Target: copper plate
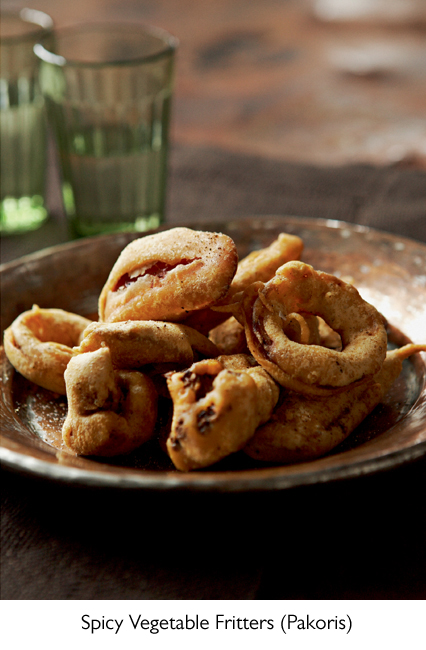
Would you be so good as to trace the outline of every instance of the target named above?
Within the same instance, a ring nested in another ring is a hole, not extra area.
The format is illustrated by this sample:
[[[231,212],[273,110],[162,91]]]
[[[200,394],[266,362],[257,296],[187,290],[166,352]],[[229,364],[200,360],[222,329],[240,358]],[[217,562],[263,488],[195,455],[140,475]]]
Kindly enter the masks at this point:
[[[25,473],[78,485],[157,490],[233,491],[275,490],[362,475],[393,467],[426,454],[426,355],[421,353],[404,362],[404,371],[385,400],[345,442],[330,455],[312,462],[287,466],[257,466],[242,454],[237,454],[206,470],[189,473],[177,473],[155,444],[148,443],[132,455],[108,462],[74,456],[60,448],[59,429],[67,407],[63,398],[56,400],[48,393],[32,386],[16,373],[2,354],[1,417],[2,426],[1,457],[5,467]],[[234,238],[241,256],[268,244],[283,230],[301,236],[305,244],[303,259],[318,269],[351,278],[365,299],[375,305],[395,327],[394,338],[396,345],[409,340],[419,343],[426,341],[426,245],[367,228],[336,221],[274,216],[223,222],[183,223],[191,228],[225,232]],[[42,307],[57,307],[85,315],[96,313],[98,295],[116,258],[124,246],[139,234],[121,234],[81,240],[45,250],[2,267],[2,332],[18,314],[36,304]]]

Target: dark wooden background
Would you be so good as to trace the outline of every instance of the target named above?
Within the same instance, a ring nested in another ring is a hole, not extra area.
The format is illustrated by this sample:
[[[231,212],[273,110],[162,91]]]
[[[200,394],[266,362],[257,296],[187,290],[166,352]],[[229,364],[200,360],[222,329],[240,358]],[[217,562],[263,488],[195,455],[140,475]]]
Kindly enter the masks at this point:
[[[81,21],[106,20],[137,20],[154,24],[172,32],[180,41],[176,80],[173,127],[173,139],[178,143],[213,146],[285,160],[321,164],[364,162],[378,164],[401,163],[426,167],[426,3],[422,0],[369,1],[371,12],[377,4],[382,8],[378,14],[358,16],[357,20],[325,20],[319,10],[322,5],[353,5],[342,0],[144,0],[31,0],[26,5],[49,12],[58,28]],[[398,20],[392,18],[396,8]]]

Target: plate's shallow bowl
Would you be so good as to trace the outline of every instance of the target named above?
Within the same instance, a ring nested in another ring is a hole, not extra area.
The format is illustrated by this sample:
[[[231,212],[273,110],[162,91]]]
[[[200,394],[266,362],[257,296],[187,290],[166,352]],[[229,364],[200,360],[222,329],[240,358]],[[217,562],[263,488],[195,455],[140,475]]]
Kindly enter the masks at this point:
[[[189,473],[176,472],[168,459],[154,443],[149,443],[129,456],[109,461],[77,457],[60,448],[60,427],[66,411],[65,398],[55,399],[48,392],[33,387],[15,372],[2,353],[1,414],[2,430],[1,457],[4,464],[11,469],[51,479],[82,485],[140,489],[234,491],[275,490],[362,475],[393,467],[426,454],[426,354],[419,354],[404,363],[404,370],[385,400],[343,444],[328,456],[310,462],[286,466],[257,465],[242,454],[232,456],[210,469]],[[300,235],[306,244],[302,259],[318,269],[351,279],[365,298],[379,309],[397,330],[396,343],[404,343],[408,339],[420,343],[426,341],[426,245],[374,230],[341,222],[291,217],[265,217],[226,222],[205,222],[185,225],[193,228],[224,232],[234,238],[241,256],[267,245],[282,231]],[[119,253],[128,242],[140,235],[122,234],[77,241],[41,252],[2,266],[2,332],[18,314],[36,304],[42,307],[56,307],[85,315],[96,314],[98,295]]]

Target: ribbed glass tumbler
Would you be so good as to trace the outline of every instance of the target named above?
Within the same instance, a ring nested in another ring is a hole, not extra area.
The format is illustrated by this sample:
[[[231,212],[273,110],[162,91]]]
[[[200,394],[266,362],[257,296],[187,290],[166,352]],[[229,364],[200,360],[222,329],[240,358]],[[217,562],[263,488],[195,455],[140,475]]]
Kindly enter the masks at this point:
[[[0,230],[2,235],[20,233],[38,228],[48,218],[45,203],[46,153],[46,123],[44,101],[38,82],[38,61],[33,51],[34,44],[43,36],[48,44],[52,37],[53,20],[43,12],[30,9],[23,9],[19,11],[1,11],[1,60],[0,81],[1,165],[1,201]]]
[[[56,137],[62,176],[62,190],[64,205],[75,236],[85,236],[118,231],[144,231],[159,225],[164,218],[167,172],[168,139],[173,81],[174,56],[177,45],[176,39],[163,30],[136,24],[117,24],[105,23],[76,26],[55,32],[55,47],[49,50],[43,40],[33,49],[41,61],[40,82],[46,100],[48,115]]]

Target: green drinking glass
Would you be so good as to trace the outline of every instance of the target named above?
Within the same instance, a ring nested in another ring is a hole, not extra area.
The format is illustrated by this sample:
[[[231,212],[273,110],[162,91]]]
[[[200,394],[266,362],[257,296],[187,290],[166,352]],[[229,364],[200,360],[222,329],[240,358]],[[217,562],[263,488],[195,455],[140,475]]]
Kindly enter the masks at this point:
[[[36,229],[47,219],[47,212],[45,204],[46,154],[46,123],[44,99],[39,86],[38,71],[39,63],[33,51],[34,46],[42,37],[47,44],[52,42],[53,21],[49,16],[42,12],[31,9],[23,9],[19,11],[1,11],[0,117],[1,127],[1,189],[0,230],[2,235],[14,234]]]
[[[40,83],[46,101],[48,116],[55,134],[61,170],[63,203],[75,237],[120,231],[144,231],[156,227],[164,220],[166,191],[168,140],[174,72],[174,62],[177,40],[164,30],[132,23],[102,23],[78,25],[55,32],[55,46],[49,49],[43,40],[33,49],[40,60]]]

